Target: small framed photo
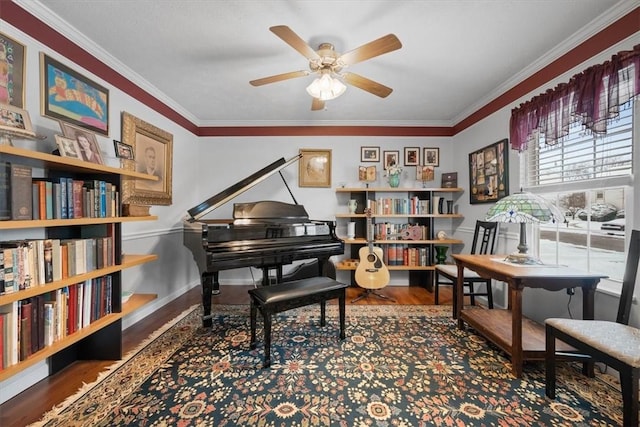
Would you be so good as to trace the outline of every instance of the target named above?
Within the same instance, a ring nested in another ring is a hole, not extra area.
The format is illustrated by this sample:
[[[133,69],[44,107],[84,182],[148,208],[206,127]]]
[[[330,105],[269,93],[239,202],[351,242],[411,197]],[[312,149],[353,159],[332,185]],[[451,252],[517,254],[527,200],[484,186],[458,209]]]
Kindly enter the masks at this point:
[[[427,166],[431,166],[438,167],[439,165],[439,148],[424,148],[423,155],[423,165]]]
[[[416,147],[404,147],[404,166],[416,166],[420,164],[420,148]]]
[[[384,168],[385,170],[395,166],[396,167],[400,166],[399,165],[399,151],[384,151],[383,154]]]
[[[331,150],[323,149],[300,149],[299,151],[302,156],[299,162],[299,187],[331,187]]]
[[[29,115],[26,110],[7,104],[0,104],[0,131],[3,131],[7,133],[30,136],[35,136]]]
[[[358,177],[359,181],[370,182],[376,181],[377,173],[375,164],[374,166],[359,166],[359,172]]]
[[[458,186],[457,176],[458,176],[457,172],[452,172],[448,173],[443,173],[441,177],[441,187],[444,188],[457,188]]]
[[[56,144],[58,148],[61,157],[68,157],[82,160],[80,156],[80,150],[77,141],[74,139],[70,138],[60,135],[55,135]]]
[[[95,134],[93,133],[61,121],[60,124],[63,134],[65,137],[73,139],[77,142],[80,154],[79,159],[93,163],[104,164],[98,142]]]
[[[134,151],[132,146],[113,139],[114,144],[115,152],[116,157],[129,160],[134,160]]]
[[[361,146],[361,162],[380,162],[380,147],[372,146]]]
[[[417,166],[416,169],[416,180],[419,181],[425,182],[426,181],[433,181],[434,179],[435,174],[434,167],[432,166]]]

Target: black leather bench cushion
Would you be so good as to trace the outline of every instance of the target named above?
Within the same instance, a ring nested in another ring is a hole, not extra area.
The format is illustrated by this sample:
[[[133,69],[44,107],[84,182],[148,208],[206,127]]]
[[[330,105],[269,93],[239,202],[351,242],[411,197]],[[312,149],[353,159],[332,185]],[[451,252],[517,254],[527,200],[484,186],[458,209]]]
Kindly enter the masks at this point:
[[[271,304],[283,301],[300,298],[308,296],[345,288],[349,286],[326,277],[315,277],[272,285],[249,290],[249,293],[262,304]]]

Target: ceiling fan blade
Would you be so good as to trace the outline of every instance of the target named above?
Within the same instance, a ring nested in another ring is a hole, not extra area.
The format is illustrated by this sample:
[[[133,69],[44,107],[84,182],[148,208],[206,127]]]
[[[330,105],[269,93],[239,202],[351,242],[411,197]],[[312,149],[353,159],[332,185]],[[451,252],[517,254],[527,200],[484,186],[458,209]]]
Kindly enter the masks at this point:
[[[402,45],[398,38],[393,34],[389,34],[345,53],[340,56],[339,61],[345,65],[350,65],[367,60],[372,58],[395,50],[400,49]]]
[[[298,71],[285,73],[271,76],[263,78],[250,81],[250,84],[254,86],[259,86],[272,83],[295,78],[302,77],[309,75],[309,71]]]
[[[323,110],[325,106],[325,101],[319,99],[314,97],[312,103],[312,105],[311,110],[314,111]]]
[[[390,88],[374,81],[354,73],[346,72],[342,74],[344,81],[354,86],[371,93],[382,98],[387,97],[394,90]]]
[[[314,49],[313,49],[302,39],[292,30],[288,26],[282,25],[278,26],[274,26],[270,27],[270,31],[271,31],[276,35],[281,38],[284,42],[288,44],[304,56],[309,59],[320,59],[320,57]]]

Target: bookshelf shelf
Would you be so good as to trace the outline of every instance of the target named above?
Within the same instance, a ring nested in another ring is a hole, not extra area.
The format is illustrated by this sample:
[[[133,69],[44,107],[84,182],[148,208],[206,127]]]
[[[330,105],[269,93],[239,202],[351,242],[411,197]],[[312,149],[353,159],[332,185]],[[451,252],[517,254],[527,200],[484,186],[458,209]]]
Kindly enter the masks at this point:
[[[86,252],[75,252],[75,262],[88,263],[90,259],[95,261],[88,267],[91,271],[19,290],[0,294],[0,313],[4,320],[11,319],[12,325],[16,325],[11,339],[4,335],[2,344],[10,346],[14,360],[21,336],[18,324],[23,327],[25,319],[15,314],[23,312],[27,304],[31,304],[32,316],[41,316],[43,303],[53,305],[54,316],[66,316],[59,321],[60,328],[55,331],[55,341],[43,346],[41,330],[46,321],[38,320],[27,324],[37,328],[38,344],[27,347],[30,351],[18,355],[16,363],[5,363],[4,368],[0,365],[0,382],[39,362],[48,360],[50,374],[58,371],[77,360],[87,359],[106,360],[116,360],[122,358],[122,318],[156,298],[157,294],[134,294],[126,303],[122,303],[122,271],[149,263],[159,259],[156,254],[122,254],[122,223],[158,220],[156,215],[135,217],[85,217],[68,219],[28,220],[0,220],[0,230],[12,230],[11,234],[3,233],[3,239],[10,235],[11,240],[19,242],[23,240],[15,235],[29,235],[23,241],[54,241],[93,240],[86,253],[87,260],[78,261]],[[0,146],[0,162],[13,163],[43,170],[44,179],[51,180],[64,175],[74,180],[86,182],[100,180],[121,192],[123,177],[152,180],[158,178],[130,170],[107,166],[25,149],[6,144]],[[71,289],[78,289],[78,295],[71,305]],[[37,236],[19,230],[36,229]],[[112,262],[114,264],[100,269],[94,266]],[[84,299],[80,298],[82,285],[87,290]],[[69,257],[69,275],[73,271],[71,261]],[[77,319],[69,314],[72,306]],[[27,284],[26,273],[20,283]],[[93,258],[90,254],[97,256],[101,254],[105,258]],[[37,268],[27,271],[37,275]],[[37,259],[42,260],[42,254],[38,252]],[[31,257],[31,243],[27,252]],[[49,328],[49,339],[54,335]],[[6,290],[3,282],[0,292]],[[57,277],[62,277],[58,268]],[[80,247],[85,250],[84,241]]]

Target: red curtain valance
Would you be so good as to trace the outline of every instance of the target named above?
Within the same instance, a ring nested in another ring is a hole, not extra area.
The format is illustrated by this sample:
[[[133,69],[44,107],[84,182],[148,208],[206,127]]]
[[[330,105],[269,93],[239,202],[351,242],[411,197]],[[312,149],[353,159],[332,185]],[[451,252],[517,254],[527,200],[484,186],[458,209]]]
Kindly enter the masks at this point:
[[[510,122],[510,137],[511,147],[519,151],[525,150],[529,141],[533,140],[539,134],[544,135],[547,144],[552,145],[568,134],[570,124],[578,120],[587,129],[596,134],[605,134],[608,120],[618,117],[620,106],[631,100],[640,93],[640,45],[635,45],[633,50],[620,52],[604,63],[593,66],[572,77],[568,83],[563,83],[535,97],[512,110]]]

